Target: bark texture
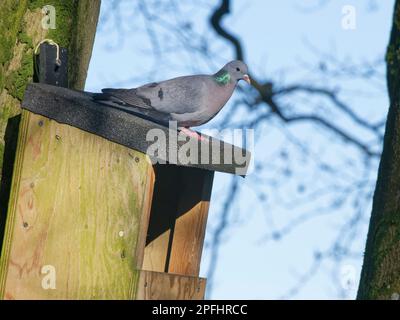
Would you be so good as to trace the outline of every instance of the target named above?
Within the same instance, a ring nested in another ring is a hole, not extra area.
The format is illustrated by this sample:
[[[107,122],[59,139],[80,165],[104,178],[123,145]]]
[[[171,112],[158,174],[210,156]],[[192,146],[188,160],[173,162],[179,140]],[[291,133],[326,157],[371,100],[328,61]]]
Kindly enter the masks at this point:
[[[398,299],[400,294],[400,0],[397,0],[395,4],[392,29],[386,57],[387,67],[387,81],[390,103],[385,133],[383,151],[379,168],[377,183],[373,200],[373,205],[367,240],[366,248],[357,299]]]
[[[32,80],[33,72],[33,52],[35,47],[42,39],[51,38],[61,46],[68,48],[69,52],[69,87],[77,89],[83,89],[93,45],[100,7],[100,0],[20,0],[0,0],[0,7],[0,169],[2,168],[4,148],[4,135],[8,119],[20,113],[20,104],[25,90],[26,84]],[[45,16],[41,9],[46,5],[54,6],[56,15],[55,29],[44,29],[41,22]]]

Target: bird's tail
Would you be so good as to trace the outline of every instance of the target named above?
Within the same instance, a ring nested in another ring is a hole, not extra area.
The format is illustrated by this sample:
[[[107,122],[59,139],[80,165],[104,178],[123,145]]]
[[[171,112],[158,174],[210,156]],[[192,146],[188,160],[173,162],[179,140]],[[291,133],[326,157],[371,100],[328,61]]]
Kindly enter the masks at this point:
[[[168,121],[171,120],[170,115],[158,112],[154,110],[145,109],[128,104],[106,92],[100,93],[90,93],[93,100],[101,104],[101,105],[110,107],[124,111],[133,115],[138,116],[165,126],[168,126]]]
[[[110,99],[110,94],[104,93],[92,93],[92,98],[95,100],[101,100],[105,101]]]
[[[93,100],[102,101],[111,101],[121,105],[126,105],[126,103],[120,99],[119,99],[106,91],[104,88],[102,93],[92,93],[92,96]]]

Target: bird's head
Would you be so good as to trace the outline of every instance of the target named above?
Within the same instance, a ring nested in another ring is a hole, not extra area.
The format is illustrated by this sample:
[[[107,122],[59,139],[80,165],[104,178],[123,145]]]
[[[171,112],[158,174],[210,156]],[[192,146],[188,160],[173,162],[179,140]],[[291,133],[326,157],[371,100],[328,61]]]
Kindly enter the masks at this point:
[[[223,68],[225,70],[229,73],[232,79],[232,80],[236,81],[243,80],[250,84],[251,84],[249,75],[248,74],[248,69],[247,65],[243,62],[239,60],[233,60],[225,65]]]

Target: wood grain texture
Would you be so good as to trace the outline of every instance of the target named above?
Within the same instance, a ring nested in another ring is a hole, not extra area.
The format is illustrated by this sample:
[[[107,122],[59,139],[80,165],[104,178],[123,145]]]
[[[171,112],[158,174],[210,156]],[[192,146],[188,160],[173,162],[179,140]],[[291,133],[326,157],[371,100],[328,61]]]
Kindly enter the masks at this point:
[[[206,283],[206,279],[202,278],[163,273],[150,271],[140,270],[139,273],[138,284],[136,298],[138,300],[199,300],[204,298]]]
[[[207,220],[213,177],[213,172],[196,168],[184,167],[169,165],[156,165],[154,169],[156,178],[153,201],[143,267],[144,270],[167,272],[184,275],[198,276]]]
[[[205,235],[208,214],[209,204],[212,188],[213,176],[213,172],[194,168],[184,168],[185,171],[181,178],[180,187],[181,192],[177,208],[178,213],[175,223],[168,269],[168,272],[185,275],[198,276],[200,268],[201,257]]]
[[[155,177],[154,196],[153,198],[145,251],[143,267],[141,269],[146,270],[162,272],[168,271],[168,262],[173,231],[177,214],[177,207],[180,191],[177,187],[179,185],[180,175],[182,168],[174,165],[163,165],[159,164],[154,166]]]
[[[171,230],[169,229],[160,235],[154,240],[145,247],[143,264],[142,267],[145,270],[164,272],[166,269],[167,259],[169,244],[171,236]]]
[[[23,111],[4,243],[0,266],[1,296],[7,299],[133,299],[136,291],[137,273],[135,267],[138,263],[136,253],[141,217],[146,216],[153,180],[152,166],[145,155],[70,126],[60,124],[46,118]],[[41,284],[44,276],[41,272],[44,265],[54,266],[56,273],[56,289],[43,289]]]
[[[141,213],[139,229],[138,242],[136,248],[136,268],[141,269],[144,263],[144,259],[146,243],[146,239],[148,231],[150,215],[152,204],[153,195],[154,189],[154,185],[155,179],[154,170],[149,170],[148,183],[147,181],[148,186],[147,190],[144,195],[143,206]]]

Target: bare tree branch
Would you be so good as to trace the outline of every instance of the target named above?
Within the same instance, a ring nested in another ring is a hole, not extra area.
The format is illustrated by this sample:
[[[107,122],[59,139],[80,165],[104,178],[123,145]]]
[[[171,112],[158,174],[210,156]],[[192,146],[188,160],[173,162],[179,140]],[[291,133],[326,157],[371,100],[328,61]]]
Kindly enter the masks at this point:
[[[272,86],[270,82],[262,84],[252,75],[251,77],[253,86],[257,91],[261,100],[266,103],[277,116],[286,123],[303,122],[307,121],[315,123],[322,126],[343,138],[347,142],[352,143],[368,156],[372,156],[379,157],[380,153],[372,150],[367,145],[343,130],[330,121],[313,114],[298,114],[290,116],[286,116],[274,98],[275,95],[297,91],[303,91],[315,94],[317,93],[329,97],[333,103],[348,115],[355,121],[363,126],[373,130],[377,130],[376,125],[372,125],[357,116],[354,112],[338,99],[334,93],[326,89],[308,87],[301,85],[292,86],[275,92],[271,91]],[[220,6],[216,8],[210,19],[211,24],[215,31],[222,37],[230,42],[234,48],[237,59],[243,59],[243,50],[240,40],[222,27],[222,18],[230,12],[230,0],[222,0]]]
[[[228,32],[221,26],[222,20],[225,15],[230,13],[230,0],[222,0],[219,7],[215,10],[210,19],[211,25],[218,35],[227,40],[231,43],[235,51],[236,59],[240,60],[244,60],[243,49],[241,43],[237,37]]]

